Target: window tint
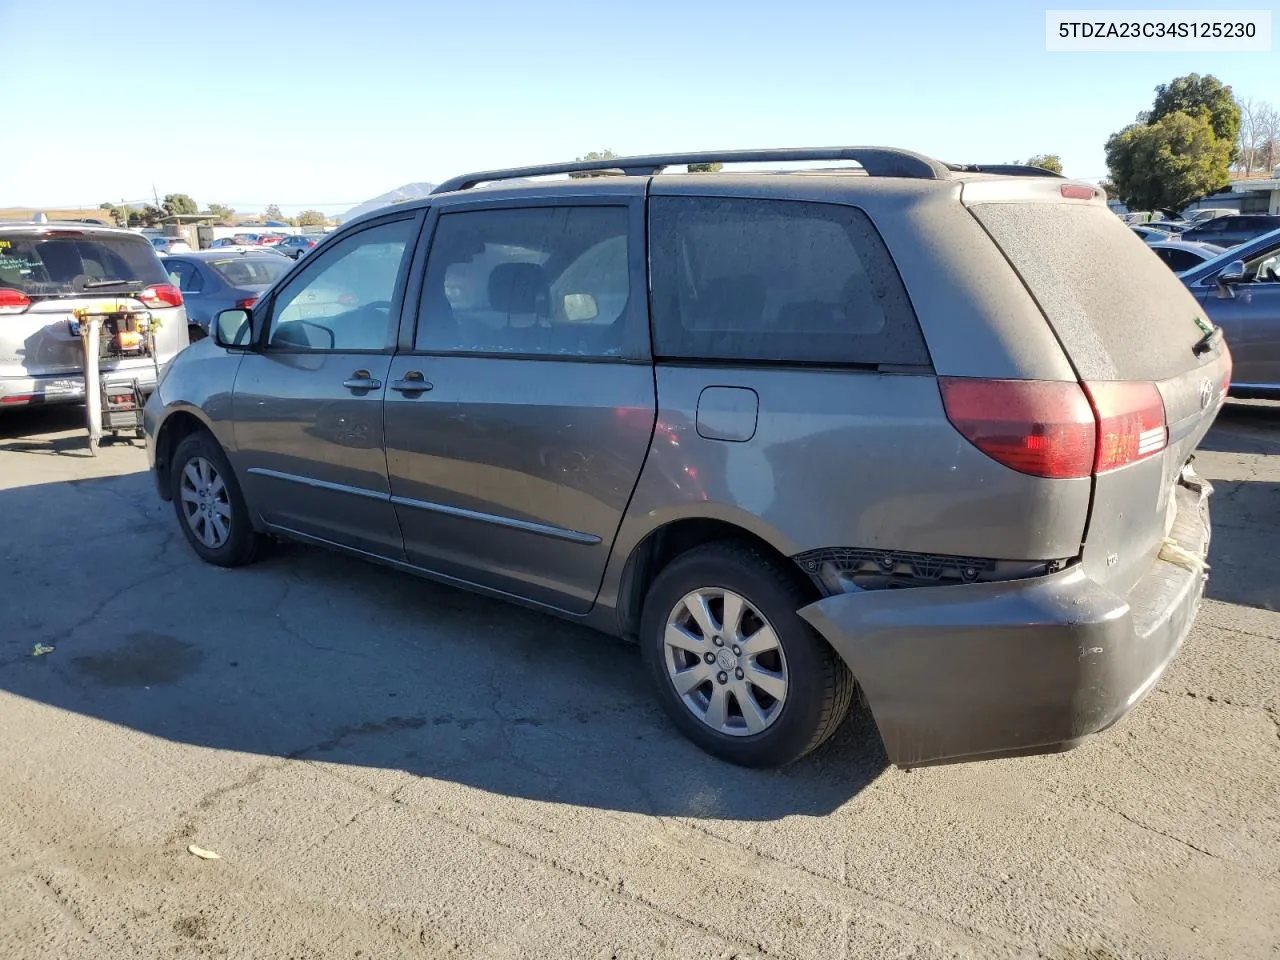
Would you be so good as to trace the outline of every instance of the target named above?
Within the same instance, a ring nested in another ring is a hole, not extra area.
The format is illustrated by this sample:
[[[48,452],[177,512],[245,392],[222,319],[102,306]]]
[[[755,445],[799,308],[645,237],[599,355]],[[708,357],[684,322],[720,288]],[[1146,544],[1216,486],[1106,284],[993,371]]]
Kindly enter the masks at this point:
[[[418,350],[434,351],[603,357],[644,355],[636,346],[628,264],[628,209],[622,206],[581,206],[466,211],[439,216],[428,261],[415,344]]]
[[[111,280],[140,281],[145,284],[168,282],[167,273],[149,243],[145,239],[122,235],[98,236],[79,234],[74,231],[59,231],[62,236],[50,236],[42,231],[29,234],[6,231],[0,238],[0,286],[17,289],[29,295],[65,295],[91,289],[94,281]]]
[[[292,265],[290,261],[276,257],[242,257],[208,261],[209,266],[232,286],[261,285],[273,283],[277,279]]]
[[[1162,248],[1155,251],[1160,258],[1175,272],[1186,270],[1202,262],[1201,258],[1187,251]]]
[[[651,201],[650,254],[655,351],[659,356],[718,360],[880,364],[929,364],[929,356],[897,269],[868,216],[848,206],[792,201],[655,196]]]
[[[171,280],[183,293],[199,293],[204,288],[203,278],[196,267],[189,262],[166,259],[165,264]]]
[[[391,308],[406,251],[416,229],[415,220],[407,219],[380,224],[351,235],[309,263],[307,268],[281,291],[274,303],[269,345],[285,349],[384,350],[390,346],[395,319]]]

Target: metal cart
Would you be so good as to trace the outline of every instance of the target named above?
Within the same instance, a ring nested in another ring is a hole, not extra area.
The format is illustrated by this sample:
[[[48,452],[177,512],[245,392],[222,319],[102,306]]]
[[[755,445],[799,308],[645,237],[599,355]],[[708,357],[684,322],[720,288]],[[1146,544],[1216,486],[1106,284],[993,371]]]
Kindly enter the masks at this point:
[[[113,359],[151,357],[158,377],[158,362],[155,349],[155,334],[158,324],[150,312],[135,301],[119,300],[90,305],[73,311],[72,332],[81,338],[85,383],[85,394],[90,452],[95,455],[106,433],[115,438],[128,431],[141,440],[143,436],[143,409],[145,398],[137,379],[101,373],[101,361]]]

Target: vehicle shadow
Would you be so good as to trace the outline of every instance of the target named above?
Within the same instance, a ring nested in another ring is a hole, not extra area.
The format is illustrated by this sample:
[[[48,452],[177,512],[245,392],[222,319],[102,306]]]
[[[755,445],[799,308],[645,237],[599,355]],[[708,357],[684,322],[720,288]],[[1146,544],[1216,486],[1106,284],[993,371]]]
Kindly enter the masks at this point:
[[[1229,401],[1220,412],[1213,427],[1199,445],[1199,449],[1227,453],[1280,455],[1280,403],[1265,401]]]
[[[315,549],[284,545],[256,566],[230,571],[200,564],[180,534],[170,506],[157,502],[147,473],[0,490],[0,529],[12,534],[0,547],[0,576],[17,602],[0,607],[0,690],[171,741],[212,748],[370,768],[393,769],[523,798],[661,815],[756,820],[829,813],[876,779],[888,764],[873,722],[865,712],[856,712],[831,742],[784,770],[755,772],[718,762],[683,739],[654,702],[636,647],[553,618]],[[40,544],[40,562],[31,563],[22,544]],[[34,656],[37,642],[55,649]]]
[[[1276,538],[1275,525],[1280,515],[1280,483],[1242,480],[1214,480],[1215,491],[1211,501],[1213,532],[1209,556],[1210,574],[1206,589],[1207,596],[1222,601],[1280,611],[1280,582],[1277,578],[1275,564],[1270,559],[1276,557]]]
[[[92,457],[88,444],[84,405],[80,404],[58,404],[49,406],[22,407],[5,410],[0,415],[0,452],[27,453]],[[72,436],[56,436],[49,439],[32,440],[28,437],[75,431]]]

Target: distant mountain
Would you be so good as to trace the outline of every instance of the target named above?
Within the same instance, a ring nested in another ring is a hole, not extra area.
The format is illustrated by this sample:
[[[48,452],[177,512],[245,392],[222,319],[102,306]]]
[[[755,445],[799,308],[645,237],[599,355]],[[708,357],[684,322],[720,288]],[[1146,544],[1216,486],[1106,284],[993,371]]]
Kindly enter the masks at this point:
[[[404,185],[353,207],[336,218],[341,222],[346,222],[365,213],[403,201],[419,199],[428,196],[436,185],[432,183],[418,182]]]

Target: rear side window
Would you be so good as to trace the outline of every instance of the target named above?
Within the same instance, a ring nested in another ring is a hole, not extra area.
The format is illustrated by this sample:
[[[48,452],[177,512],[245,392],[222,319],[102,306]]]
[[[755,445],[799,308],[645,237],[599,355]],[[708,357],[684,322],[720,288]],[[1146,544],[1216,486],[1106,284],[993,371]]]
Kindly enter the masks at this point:
[[[63,296],[107,287],[105,281],[136,281],[143,285],[168,282],[168,276],[147,240],[125,236],[93,236],[71,231],[64,235],[6,233],[0,236],[0,286],[19,290],[30,296]]]
[[[1161,380],[1183,373],[1197,363],[1191,347],[1204,335],[1195,320],[1204,312],[1174,273],[1107,208],[1095,204],[1055,203],[979,203],[970,208],[1003,251],[1034,296],[1080,375],[1087,379],[1128,379]]]
[[[892,258],[867,215],[849,206],[798,201],[689,197],[653,197],[650,202],[650,252],[655,353],[661,357],[731,361],[925,365],[931,362],[916,319]]]

